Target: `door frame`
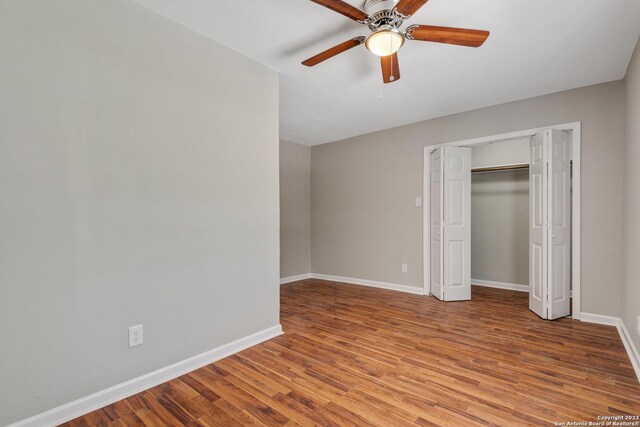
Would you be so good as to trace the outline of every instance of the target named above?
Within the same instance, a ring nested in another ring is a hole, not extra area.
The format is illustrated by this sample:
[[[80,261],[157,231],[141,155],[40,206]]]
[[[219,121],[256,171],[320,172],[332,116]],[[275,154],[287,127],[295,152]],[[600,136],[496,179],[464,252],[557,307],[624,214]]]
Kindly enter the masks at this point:
[[[581,250],[581,169],[581,121],[563,124],[547,126],[525,130],[439,144],[425,146],[423,156],[423,287],[425,295],[431,295],[430,288],[430,226],[430,188],[429,183],[430,169],[429,154],[436,148],[447,146],[462,146],[471,147],[490,143],[507,142],[529,137],[547,129],[556,129],[572,132],[572,152],[571,157],[573,162],[572,175],[572,195],[571,199],[572,215],[571,247],[572,253],[571,261],[572,269],[572,318],[580,320],[581,310],[581,272],[580,268]]]

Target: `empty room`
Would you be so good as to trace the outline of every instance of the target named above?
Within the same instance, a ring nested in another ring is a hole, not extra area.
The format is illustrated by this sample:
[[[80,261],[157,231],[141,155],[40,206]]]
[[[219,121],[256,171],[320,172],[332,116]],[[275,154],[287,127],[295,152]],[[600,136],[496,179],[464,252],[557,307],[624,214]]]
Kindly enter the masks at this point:
[[[0,0],[0,427],[175,426],[640,426],[640,2],[636,0],[54,0]]]

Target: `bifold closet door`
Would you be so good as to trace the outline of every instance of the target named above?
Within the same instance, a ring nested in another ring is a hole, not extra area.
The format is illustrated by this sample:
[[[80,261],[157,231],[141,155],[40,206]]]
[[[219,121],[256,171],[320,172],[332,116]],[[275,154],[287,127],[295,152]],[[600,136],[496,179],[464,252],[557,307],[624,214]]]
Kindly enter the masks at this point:
[[[549,198],[550,202],[549,211],[550,223],[549,277],[550,282],[549,291],[549,303],[548,319],[556,319],[570,315],[571,267],[571,139],[568,132],[556,130],[548,130],[550,143],[549,148]]]
[[[547,288],[547,279],[546,240],[547,236],[546,232],[547,190],[546,163],[544,146],[545,140],[544,133],[538,133],[531,138],[530,145],[530,161],[529,176],[530,188],[529,221],[530,225],[529,238],[529,281],[530,285],[529,296],[529,309],[541,317],[547,318],[546,296]]]
[[[470,254],[471,232],[470,202],[471,196],[471,149],[464,147],[442,147],[431,153],[430,201],[431,217],[431,293],[444,301],[470,300],[471,296]]]
[[[571,139],[568,132],[550,129],[535,135],[530,142],[531,163],[530,170],[530,281],[529,306],[531,310],[544,319],[556,319],[570,314],[571,212]]]

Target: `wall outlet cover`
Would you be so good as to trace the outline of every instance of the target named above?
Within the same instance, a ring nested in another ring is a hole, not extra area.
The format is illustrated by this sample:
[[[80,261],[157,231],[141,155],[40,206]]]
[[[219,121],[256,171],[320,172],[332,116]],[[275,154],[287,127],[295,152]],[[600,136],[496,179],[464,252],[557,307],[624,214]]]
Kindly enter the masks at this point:
[[[405,273],[408,271],[408,265],[406,264],[402,264],[402,272]]]
[[[141,323],[140,325],[132,326],[128,328],[129,334],[129,348],[141,345],[144,341],[143,330],[143,326]]]

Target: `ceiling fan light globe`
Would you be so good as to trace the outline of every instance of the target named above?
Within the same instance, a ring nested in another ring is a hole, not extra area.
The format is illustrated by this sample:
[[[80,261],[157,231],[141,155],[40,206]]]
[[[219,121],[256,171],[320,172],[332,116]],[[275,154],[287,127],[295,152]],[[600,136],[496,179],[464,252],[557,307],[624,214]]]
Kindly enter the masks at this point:
[[[394,28],[383,28],[369,35],[365,42],[365,46],[369,51],[378,56],[383,57],[391,55],[397,52],[401,48],[404,43],[404,35]]]

